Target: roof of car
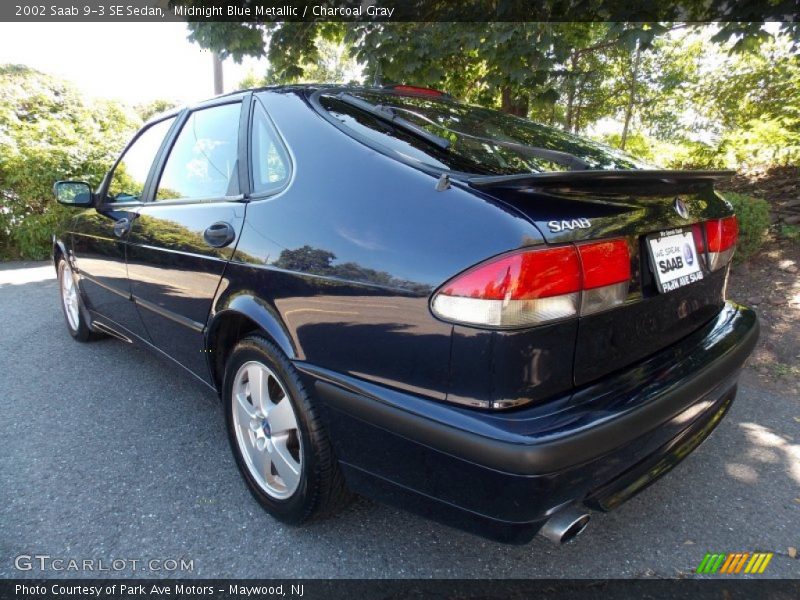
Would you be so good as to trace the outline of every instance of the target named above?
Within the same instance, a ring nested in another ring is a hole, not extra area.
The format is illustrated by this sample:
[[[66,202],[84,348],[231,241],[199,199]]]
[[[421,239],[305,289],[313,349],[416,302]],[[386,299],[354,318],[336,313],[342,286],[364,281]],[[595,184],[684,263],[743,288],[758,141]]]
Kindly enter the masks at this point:
[[[332,89],[344,91],[363,92],[381,92],[385,93],[395,91],[392,86],[370,86],[352,85],[337,83],[301,83],[295,84],[268,85],[237,90],[195,102],[171,108],[148,119],[147,124],[152,123],[173,117],[186,109],[196,109],[215,104],[222,99],[235,99],[249,93],[261,93],[265,92],[282,93],[312,93],[322,89]],[[440,92],[443,97],[447,96],[444,92]]]
[[[330,83],[320,83],[287,84],[264,86],[249,88],[223,94],[197,104],[199,106],[225,98],[233,98],[250,92],[255,93],[269,92],[278,93],[305,92],[303,93],[313,92],[324,89],[329,89],[345,91],[381,93],[394,93],[400,95],[417,95],[436,96],[444,98],[451,98],[446,92],[425,87],[397,84],[378,86],[368,86],[348,84]]]
[[[351,91],[389,93],[408,95],[422,94],[449,97],[446,92],[426,87],[400,84],[394,84],[378,86],[370,86],[322,82],[315,83],[275,85],[256,87],[229,93],[224,96],[232,96],[249,92],[275,92],[279,93],[286,92],[314,92],[323,89],[333,89],[345,91]]]
[[[326,83],[306,83],[304,84],[287,84],[264,86],[243,89],[219,95],[194,103],[175,107],[157,115],[148,120],[147,124],[173,117],[186,109],[196,109],[215,104],[224,99],[235,99],[249,93],[261,93],[265,92],[280,93],[312,93],[322,89],[331,89],[345,91],[381,93],[394,93],[400,95],[425,95],[430,97],[432,92],[437,96],[443,98],[452,98],[445,92],[419,86],[402,85],[366,86],[346,84]]]

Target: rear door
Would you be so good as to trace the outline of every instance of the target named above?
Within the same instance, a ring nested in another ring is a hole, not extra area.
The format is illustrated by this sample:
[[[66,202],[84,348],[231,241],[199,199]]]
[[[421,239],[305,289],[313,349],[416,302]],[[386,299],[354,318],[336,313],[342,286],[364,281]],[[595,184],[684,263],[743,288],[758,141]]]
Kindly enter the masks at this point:
[[[213,299],[227,264],[235,249],[244,220],[245,206],[242,201],[247,179],[240,153],[241,130],[247,128],[246,109],[251,99],[224,99],[183,114],[175,135],[159,158],[156,174],[148,194],[151,200],[141,207],[131,229],[128,250],[128,271],[133,297],[154,345],[203,380],[211,382],[204,351],[204,332]]]

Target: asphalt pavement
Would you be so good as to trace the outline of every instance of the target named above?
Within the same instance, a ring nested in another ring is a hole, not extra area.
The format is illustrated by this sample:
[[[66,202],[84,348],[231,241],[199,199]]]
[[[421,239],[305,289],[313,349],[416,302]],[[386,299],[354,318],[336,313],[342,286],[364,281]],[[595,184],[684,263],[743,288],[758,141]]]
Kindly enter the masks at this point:
[[[250,496],[235,467],[225,436],[222,410],[216,396],[152,353],[109,338],[84,345],[71,340],[64,326],[53,269],[46,263],[7,263],[0,268],[0,577],[145,576],[282,578],[297,577],[450,577],[522,578],[691,577],[706,552],[775,552],[763,577],[800,577],[800,561],[789,557],[788,547],[800,547],[800,398],[759,389],[756,377],[745,376],[732,410],[710,439],[672,472],[613,513],[595,514],[583,536],[560,548],[540,538],[524,546],[500,545],[364,499],[335,517],[300,529],[274,522]],[[94,571],[53,570],[53,559],[65,560],[54,565],[68,570],[69,559],[93,561]]]

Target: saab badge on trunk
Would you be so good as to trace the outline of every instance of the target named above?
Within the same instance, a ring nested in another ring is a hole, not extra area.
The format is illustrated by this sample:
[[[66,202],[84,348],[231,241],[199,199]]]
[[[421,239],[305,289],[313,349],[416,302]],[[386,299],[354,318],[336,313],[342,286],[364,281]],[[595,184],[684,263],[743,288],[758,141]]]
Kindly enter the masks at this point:
[[[548,222],[548,226],[551,232],[556,233],[566,231],[571,231],[577,229],[585,229],[591,227],[591,221],[587,218],[576,218],[578,219],[564,220],[553,220]]]
[[[680,197],[676,197],[673,204],[674,208],[678,215],[685,219],[689,219],[689,214],[688,209],[684,201]]]

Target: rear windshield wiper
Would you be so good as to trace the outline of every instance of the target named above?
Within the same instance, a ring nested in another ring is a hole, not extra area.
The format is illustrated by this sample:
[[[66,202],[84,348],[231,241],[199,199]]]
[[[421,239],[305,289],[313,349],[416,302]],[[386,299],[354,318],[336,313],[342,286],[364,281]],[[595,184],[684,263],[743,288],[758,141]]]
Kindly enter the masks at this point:
[[[397,115],[395,111],[391,107],[380,105],[376,105],[346,93],[341,93],[335,96],[337,99],[346,104],[352,106],[411,134],[426,141],[430,144],[444,150],[448,149],[451,145],[450,141],[426,130]]]
[[[570,170],[585,170],[590,167],[589,163],[574,155],[566,152],[558,151],[540,147],[523,145],[515,142],[485,138],[488,142],[534,158],[539,158],[554,163],[564,165]]]

